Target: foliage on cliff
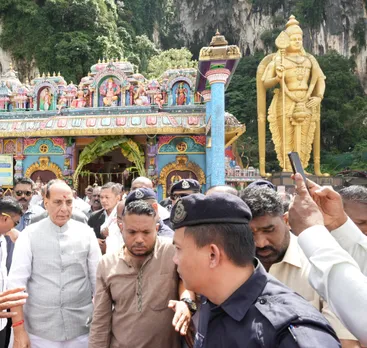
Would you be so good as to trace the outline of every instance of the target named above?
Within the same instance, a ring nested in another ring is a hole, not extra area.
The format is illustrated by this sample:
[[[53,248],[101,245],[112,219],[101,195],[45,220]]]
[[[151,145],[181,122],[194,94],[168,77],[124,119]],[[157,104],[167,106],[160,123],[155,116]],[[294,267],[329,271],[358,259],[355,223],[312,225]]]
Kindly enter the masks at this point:
[[[96,63],[99,58],[119,58],[124,57],[137,66],[140,71],[146,71],[149,59],[160,52],[153,42],[153,37],[158,37],[162,44],[169,43],[169,38],[171,31],[170,23],[172,14],[170,0],[72,0],[1,0],[0,5],[0,15],[2,23],[2,32],[0,36],[0,46],[7,50],[16,62],[22,76],[33,65],[37,66],[41,72],[61,71],[67,81],[77,81],[88,73],[90,66]]]

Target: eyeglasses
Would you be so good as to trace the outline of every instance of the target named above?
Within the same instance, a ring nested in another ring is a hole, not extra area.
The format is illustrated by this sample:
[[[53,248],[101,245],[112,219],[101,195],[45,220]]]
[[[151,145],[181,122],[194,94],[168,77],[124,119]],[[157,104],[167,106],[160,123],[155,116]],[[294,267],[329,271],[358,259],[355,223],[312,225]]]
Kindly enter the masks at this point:
[[[183,194],[171,194],[170,197],[171,200],[176,200],[183,197],[189,196],[191,194],[187,194],[181,193]]]
[[[11,219],[14,225],[13,227],[17,226],[19,224],[19,220],[17,221],[14,220],[12,216],[6,213],[1,213],[1,215],[8,217]]]
[[[96,194],[92,195],[92,197],[100,197],[100,195],[99,194]]]
[[[28,197],[30,197],[32,195],[32,191],[25,191],[17,190],[19,191],[15,191],[15,193],[18,197],[22,197],[20,196],[24,195]]]

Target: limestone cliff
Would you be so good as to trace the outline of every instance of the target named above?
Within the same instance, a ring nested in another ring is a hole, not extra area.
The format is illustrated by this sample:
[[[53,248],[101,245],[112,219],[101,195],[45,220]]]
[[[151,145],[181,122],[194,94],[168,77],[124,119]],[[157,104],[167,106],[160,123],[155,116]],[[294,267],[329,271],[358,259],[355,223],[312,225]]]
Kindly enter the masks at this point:
[[[297,14],[297,0],[175,0],[177,11],[178,21],[181,25],[180,36],[197,55],[200,45],[208,44],[213,33],[217,27],[224,34],[230,43],[238,44],[241,48],[243,54],[251,54],[257,49],[267,49],[262,39],[264,32],[270,33],[275,28],[282,29],[290,14]],[[316,0],[315,2],[321,8],[319,12],[319,21],[312,26],[304,23],[298,18],[304,31],[304,45],[307,51],[320,56],[330,50],[334,50],[347,57],[353,57],[357,65],[357,72],[365,88],[367,87],[367,79],[366,75],[367,69],[366,28],[367,18],[364,0]]]

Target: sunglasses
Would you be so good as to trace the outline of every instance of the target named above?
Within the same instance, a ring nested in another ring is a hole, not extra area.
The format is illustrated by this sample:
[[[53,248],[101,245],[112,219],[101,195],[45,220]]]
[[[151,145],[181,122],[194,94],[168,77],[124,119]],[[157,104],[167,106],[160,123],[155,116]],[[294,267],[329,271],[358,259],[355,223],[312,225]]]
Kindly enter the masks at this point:
[[[189,196],[191,194],[185,194],[181,193],[183,194],[171,194],[170,197],[171,200],[176,200],[183,197]]]
[[[19,220],[17,221],[14,220],[12,216],[6,213],[1,213],[1,215],[8,217],[11,219],[14,225],[14,227],[18,225],[19,224]]]
[[[30,197],[32,195],[32,191],[24,191],[18,190],[20,191],[15,191],[15,193],[18,197],[22,197],[20,196],[24,195],[28,197]]]

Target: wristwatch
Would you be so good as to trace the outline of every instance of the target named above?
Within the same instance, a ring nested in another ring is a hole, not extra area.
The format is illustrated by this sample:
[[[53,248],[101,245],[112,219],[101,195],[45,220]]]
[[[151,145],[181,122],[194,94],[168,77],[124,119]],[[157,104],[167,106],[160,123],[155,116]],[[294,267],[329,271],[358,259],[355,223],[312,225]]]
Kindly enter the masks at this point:
[[[195,301],[194,301],[190,298],[183,298],[181,299],[180,300],[180,301],[185,302],[187,304],[188,308],[190,311],[193,316],[195,314],[197,310],[197,306]]]

